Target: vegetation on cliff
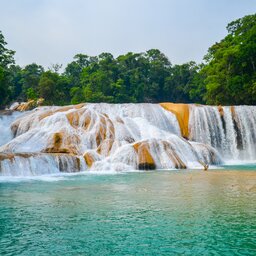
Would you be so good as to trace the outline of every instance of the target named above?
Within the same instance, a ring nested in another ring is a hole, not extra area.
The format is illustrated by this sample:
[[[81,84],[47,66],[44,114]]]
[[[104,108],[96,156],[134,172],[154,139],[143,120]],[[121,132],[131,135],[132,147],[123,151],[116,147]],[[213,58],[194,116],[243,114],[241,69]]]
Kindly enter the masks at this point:
[[[103,53],[98,56],[90,56],[83,54],[77,54],[72,62],[67,65],[63,73],[59,73],[62,66],[57,64],[46,70],[40,65],[33,63],[23,68],[15,64],[14,57],[15,52],[6,48],[6,43],[4,37],[0,31],[0,107],[15,101],[25,101],[32,99],[44,98],[47,105],[55,105],[76,104],[82,102],[106,102],[110,103],[141,102],[161,102],[165,101],[172,102],[218,104],[256,104],[256,13],[239,19],[228,24],[227,28],[228,34],[224,39],[210,47],[204,59],[204,63],[198,64],[192,61],[181,65],[172,65],[166,56],[155,48],[143,53],[129,53],[116,57],[109,53]]]

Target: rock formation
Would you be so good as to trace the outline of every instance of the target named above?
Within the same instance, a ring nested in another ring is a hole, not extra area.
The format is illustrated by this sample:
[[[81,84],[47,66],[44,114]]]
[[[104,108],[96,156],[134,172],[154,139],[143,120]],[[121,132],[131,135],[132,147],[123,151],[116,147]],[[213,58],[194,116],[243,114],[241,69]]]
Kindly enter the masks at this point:
[[[176,117],[179,123],[180,128],[182,136],[187,139],[188,139],[189,135],[189,113],[190,113],[188,104],[184,104],[166,103],[160,103],[161,106],[165,109],[172,112]]]
[[[209,106],[190,104],[177,104],[171,103],[151,104],[83,104],[60,107],[38,107],[34,110],[25,112],[18,117],[9,125],[10,121],[4,121],[13,116],[17,112],[12,112],[0,120],[0,128],[2,122],[8,123],[8,129],[3,131],[0,137],[5,138],[7,132],[13,136],[8,141],[4,140],[0,149],[0,174],[12,174],[12,168],[23,165],[27,172],[36,173],[33,168],[41,169],[37,164],[52,165],[54,170],[63,171],[109,170],[113,169],[117,170],[140,169],[138,170],[201,168],[202,164],[206,167],[210,164],[219,164],[226,157],[233,159],[254,159],[256,155],[254,144],[256,139],[256,112],[254,107],[244,106],[235,107]]]
[[[16,102],[11,105],[9,109],[13,111],[19,111],[23,112],[24,111],[28,111],[33,109],[39,106],[42,106],[44,102],[44,99],[42,98],[37,99],[39,100],[29,100],[26,102],[22,102],[20,103]]]

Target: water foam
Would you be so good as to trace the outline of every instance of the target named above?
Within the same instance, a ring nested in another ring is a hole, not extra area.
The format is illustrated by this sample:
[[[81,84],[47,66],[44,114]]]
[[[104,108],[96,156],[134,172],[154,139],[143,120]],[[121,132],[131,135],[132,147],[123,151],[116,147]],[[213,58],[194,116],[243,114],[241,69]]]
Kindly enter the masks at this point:
[[[193,169],[202,168],[202,163],[213,165],[222,164],[222,159],[236,161],[254,161],[256,157],[256,150],[254,146],[256,142],[256,108],[248,106],[224,107],[221,115],[218,107],[190,105],[189,134],[189,140],[182,139],[179,124],[175,115],[156,104],[102,104],[87,104],[83,106],[51,107],[40,107],[23,115],[19,113],[0,118],[0,126],[4,132],[0,134],[0,140],[3,144],[0,148],[0,152],[7,154],[13,154],[13,157],[1,160],[1,175],[38,175],[58,173],[65,171],[75,172],[88,171],[94,172],[131,171],[138,169],[139,164],[143,159],[145,152],[151,157],[156,169],[171,169],[187,167]],[[35,154],[29,157],[19,156],[22,154]],[[60,142],[57,148],[56,144],[59,138]],[[89,156],[86,162],[84,155]]]

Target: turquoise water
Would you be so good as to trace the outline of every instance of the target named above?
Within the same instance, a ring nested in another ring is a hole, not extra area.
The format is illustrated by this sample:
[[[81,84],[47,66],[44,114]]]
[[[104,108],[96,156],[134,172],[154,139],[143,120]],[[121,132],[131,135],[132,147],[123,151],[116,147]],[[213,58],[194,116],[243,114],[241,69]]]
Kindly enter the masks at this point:
[[[0,181],[0,255],[7,255],[256,255],[256,172],[219,170],[206,172],[198,171],[180,171],[144,172],[107,175],[94,175],[90,174],[74,176],[46,177],[42,179],[15,181],[16,182]]]
[[[230,170],[228,169],[232,170],[247,171],[256,171],[256,164],[254,163],[249,163],[245,164],[239,164],[241,165],[234,164],[224,165],[220,167],[223,168],[227,170]]]

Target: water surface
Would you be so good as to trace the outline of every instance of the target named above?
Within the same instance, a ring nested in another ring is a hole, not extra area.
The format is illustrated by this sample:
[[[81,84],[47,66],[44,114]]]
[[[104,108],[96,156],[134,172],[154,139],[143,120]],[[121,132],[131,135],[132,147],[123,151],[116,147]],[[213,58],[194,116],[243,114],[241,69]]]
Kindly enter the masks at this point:
[[[98,175],[88,174],[73,176],[64,176],[46,177],[39,179],[27,179],[10,181],[2,179],[0,183],[0,255],[256,255],[256,171],[245,171],[211,170],[207,172],[199,171],[170,171],[140,172],[106,175]]]

